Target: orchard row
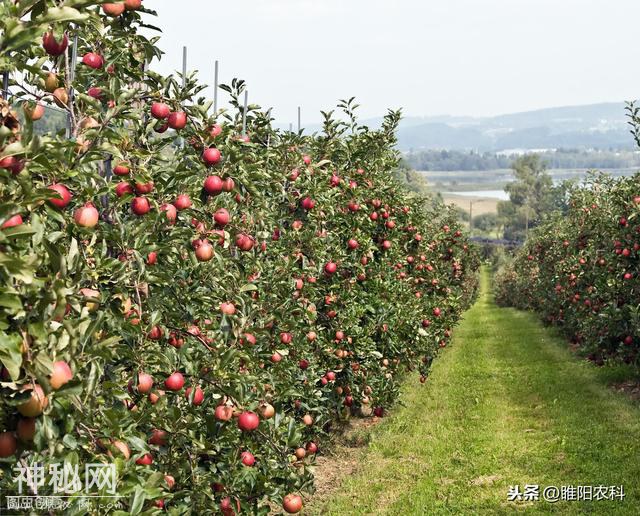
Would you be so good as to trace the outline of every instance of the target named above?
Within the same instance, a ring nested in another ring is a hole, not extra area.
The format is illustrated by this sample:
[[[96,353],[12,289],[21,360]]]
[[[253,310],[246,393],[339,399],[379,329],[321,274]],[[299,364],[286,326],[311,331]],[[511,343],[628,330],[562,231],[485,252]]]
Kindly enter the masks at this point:
[[[115,463],[124,515],[143,511],[265,513],[276,505],[291,513],[301,511],[304,492],[312,490],[311,464],[335,423],[355,415],[382,417],[396,398],[405,373],[418,369],[423,382],[439,349],[448,344],[455,323],[475,294],[477,260],[450,211],[426,209],[392,178],[399,158],[394,148],[399,113],[389,113],[378,130],[358,126],[351,101],[341,104],[343,122],[326,113],[322,132],[311,137],[274,130],[269,115],[253,104],[245,114],[237,100],[245,87],[241,80],[224,87],[231,96],[231,108],[215,114],[192,75],[180,81],[144,69],[161,52],[137,30],[152,13],[134,1],[103,4],[95,1],[2,3],[5,67],[11,71],[12,104],[3,103],[0,133],[0,361],[3,365],[0,402],[0,493],[16,493],[13,468],[17,463]],[[68,115],[71,138],[64,133],[38,135],[37,120],[50,114],[45,105],[56,106]],[[70,63],[72,41],[77,37],[79,64]]]
[[[638,258],[640,251],[640,176],[616,179],[603,175],[592,177],[587,184],[572,191],[567,214],[559,215],[534,231],[516,257],[497,277],[496,294],[498,303],[537,311],[546,322],[560,326],[567,335],[592,361],[601,364],[608,359],[614,358],[637,364],[640,345],[640,291]]]

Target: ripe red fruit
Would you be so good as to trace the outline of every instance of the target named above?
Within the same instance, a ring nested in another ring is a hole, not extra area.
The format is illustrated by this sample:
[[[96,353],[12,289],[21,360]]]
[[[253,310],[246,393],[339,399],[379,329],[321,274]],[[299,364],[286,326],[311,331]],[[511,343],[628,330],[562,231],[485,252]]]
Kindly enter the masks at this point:
[[[136,10],[140,8],[142,3],[142,0],[125,0],[124,2],[126,10]]]
[[[153,118],[160,119],[165,119],[169,117],[171,112],[170,107],[166,104],[158,102],[154,102],[151,107],[151,114]]]
[[[115,187],[115,192],[118,197],[121,197],[127,194],[133,194],[134,192],[133,188],[129,183],[125,182],[119,182]]]
[[[95,227],[98,223],[99,218],[99,214],[95,206],[91,203],[86,203],[84,206],[77,209],[74,214],[74,220],[76,224],[82,227],[91,228]]]
[[[429,327],[431,323],[428,319],[423,319],[422,322],[422,326],[425,328]]]
[[[60,41],[57,41],[53,32],[54,31],[47,32],[43,36],[42,45],[45,50],[49,55],[54,57],[62,55],[66,51],[68,44],[68,37],[66,33],[64,33]]]
[[[353,239],[349,239],[347,243],[347,245],[350,250],[354,250],[358,248],[359,246],[359,244],[357,240]]]
[[[67,383],[73,378],[73,374],[69,366],[66,362],[62,361],[58,361],[53,364],[53,370],[50,376],[50,385],[53,390],[57,390]]]
[[[359,205],[358,203],[352,200],[352,201],[349,202],[347,206],[350,211],[354,212],[358,211],[360,206]]]
[[[234,180],[230,177],[228,177],[223,180],[223,184],[222,187],[225,192],[230,192],[235,188],[235,184]],[[236,195],[236,197],[236,202],[238,199]]]
[[[148,439],[148,443],[153,445],[164,446],[166,445],[167,432],[163,430],[159,429],[153,429],[151,433],[151,437]]]
[[[334,371],[327,371],[325,375],[326,379],[330,381],[335,381],[336,377],[336,375]]]
[[[258,428],[260,421],[259,416],[253,412],[249,411],[245,411],[239,415],[237,424],[239,429],[245,432],[249,432],[254,430]]]
[[[315,205],[315,201],[309,197],[305,197],[301,202],[301,205],[303,209],[308,211],[313,209]]]
[[[223,127],[218,124],[214,124],[209,131],[210,137],[214,138],[218,136],[222,133],[222,128]]]
[[[146,466],[150,466],[153,462],[153,458],[151,454],[147,453],[135,461],[136,464]]]
[[[184,385],[185,381],[183,375],[178,372],[174,372],[165,380],[164,384],[166,389],[173,391],[177,391],[181,389]]]
[[[17,440],[12,432],[5,431],[5,432],[0,433],[0,458],[7,458],[15,454],[17,450]]]
[[[219,150],[215,148],[206,148],[203,153],[202,158],[204,162],[207,166],[212,166],[220,162],[221,158],[221,154]]]
[[[155,341],[159,340],[164,336],[164,332],[162,328],[157,325],[152,327],[152,329],[148,332],[147,337],[151,340],[155,340]]]
[[[254,239],[248,235],[244,234],[239,234],[236,239],[236,246],[242,251],[250,251],[253,247],[255,243]]]
[[[56,193],[59,197],[49,199],[49,203],[54,206],[61,209],[65,208],[70,202],[72,197],[71,193],[65,185],[61,184],[53,184],[48,188],[52,191]]]
[[[14,215],[8,219],[2,224],[1,228],[3,229],[7,229],[9,228],[18,226],[22,224],[23,222],[21,215]]]
[[[441,314],[441,309],[437,307],[433,309],[433,314],[435,317],[439,317]]]
[[[233,414],[233,407],[225,405],[218,405],[215,410],[214,415],[215,418],[221,421],[228,421],[232,418]]]
[[[303,504],[301,496],[294,494],[287,494],[283,500],[283,508],[287,513],[291,514],[295,514],[301,511],[303,507]]]
[[[122,14],[125,10],[125,6],[124,2],[119,2],[117,3],[106,3],[102,5],[102,9],[105,14],[112,17],[116,17]]]
[[[153,251],[149,253],[148,254],[146,264],[151,266],[156,264],[157,262],[157,252]]]
[[[383,417],[384,415],[384,408],[382,407],[376,407],[373,412],[376,417]]]
[[[36,422],[35,418],[29,418],[20,418],[17,424],[16,431],[17,436],[21,441],[26,442],[33,440],[36,432]]]
[[[146,373],[139,373],[137,376],[138,382],[137,389],[139,393],[144,394],[148,394],[151,390],[153,386],[154,382],[153,377]]]
[[[282,359],[282,354],[281,356],[278,352],[274,352],[270,358],[270,361],[273,363],[279,363]]]
[[[317,453],[318,449],[317,445],[314,442],[310,441],[311,442],[308,442],[306,446],[306,450],[309,454],[313,454]]]
[[[135,189],[136,193],[141,194],[139,195],[148,194],[154,189],[154,183],[151,181],[146,183],[142,183],[136,182],[135,185]]]
[[[234,304],[230,302],[224,302],[220,304],[220,311],[224,314],[228,315],[232,315],[236,313],[236,308]]]
[[[150,211],[150,204],[147,198],[143,197],[135,197],[132,201],[131,205],[131,209],[134,214],[138,216],[142,216],[146,214]]]
[[[292,334],[288,332],[283,332],[281,333],[280,334],[280,339],[281,343],[286,344],[290,344],[292,341]]]
[[[206,192],[211,195],[217,195],[223,191],[223,183],[222,179],[218,176],[208,176],[204,182],[203,187]]]
[[[185,112],[173,112],[169,114],[168,120],[168,124],[170,128],[177,130],[183,129],[186,125],[187,121],[187,117]]]
[[[392,243],[390,241],[386,240],[384,240],[382,244],[383,251],[384,250],[388,250],[392,247]]]
[[[113,168],[113,173],[118,176],[125,176],[129,174],[130,170],[128,166],[124,163],[120,163]]]
[[[197,386],[193,395],[193,399],[192,404],[198,406],[202,404],[204,400],[204,391],[198,386]],[[192,387],[188,387],[185,392],[187,400],[191,400]]]
[[[311,161],[311,157],[307,155],[303,156],[303,161],[305,164],[306,165],[310,165],[312,160]]]
[[[210,261],[213,257],[214,253],[213,250],[213,246],[205,239],[197,248],[195,251],[196,256],[199,261],[204,262]]]
[[[624,344],[627,345],[632,345],[633,343],[633,337],[629,335],[624,338]]]
[[[91,97],[95,99],[99,100],[103,97],[103,93],[101,88],[97,87],[92,87],[87,90],[87,94]]]
[[[189,196],[186,194],[179,194],[173,204],[178,211],[182,211],[183,210],[191,207],[192,203]]]
[[[334,262],[330,261],[325,264],[324,269],[325,273],[329,275],[330,275],[334,274],[337,270],[337,264]]]
[[[222,227],[226,226],[229,222],[230,221],[230,217],[229,213],[226,209],[222,208],[218,210],[217,210],[214,215],[214,220],[218,226]]]
[[[303,370],[306,370],[309,366],[309,361],[305,359],[303,359],[299,361],[299,368]]]
[[[255,464],[255,457],[250,452],[246,451],[243,451],[241,455],[241,461],[244,466],[251,467]]]
[[[160,206],[160,210],[161,212],[165,212],[166,219],[171,223],[172,223],[176,220],[177,216],[177,211],[174,205],[170,204],[164,204]]]
[[[98,54],[93,52],[89,52],[83,56],[82,63],[91,68],[96,69],[101,69],[104,64],[104,60],[102,56]]]

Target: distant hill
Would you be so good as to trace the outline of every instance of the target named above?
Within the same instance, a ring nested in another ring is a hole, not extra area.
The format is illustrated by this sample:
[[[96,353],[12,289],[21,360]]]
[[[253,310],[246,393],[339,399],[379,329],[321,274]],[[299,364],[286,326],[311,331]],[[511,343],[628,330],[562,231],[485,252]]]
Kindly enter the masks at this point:
[[[599,149],[618,148],[632,148],[634,144],[627,124],[624,101],[587,105],[557,107],[490,117],[441,116],[425,117],[407,117],[402,120],[398,133],[399,147],[401,151],[415,151],[432,149],[490,151],[500,151],[516,149],[593,148]],[[363,121],[367,126],[376,127],[381,123],[380,117]],[[320,125],[307,125],[306,131],[311,132],[320,130]]]
[[[438,117],[438,121],[426,119],[422,124],[416,124],[414,119],[405,121],[401,126],[398,133],[400,149],[404,151],[426,149],[500,151],[512,149],[593,148],[629,148],[634,144],[630,135],[623,102],[590,105],[561,107],[482,118]]]

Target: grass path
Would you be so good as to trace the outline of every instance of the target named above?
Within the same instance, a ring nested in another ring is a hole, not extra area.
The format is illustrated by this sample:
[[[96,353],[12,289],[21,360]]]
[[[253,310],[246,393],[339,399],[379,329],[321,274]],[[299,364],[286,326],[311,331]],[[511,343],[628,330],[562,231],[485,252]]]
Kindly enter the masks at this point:
[[[415,381],[407,383],[402,399],[405,405],[371,431],[370,442],[366,448],[354,451],[351,459],[359,463],[354,474],[342,478],[330,496],[312,502],[309,512],[319,514],[391,514],[395,515],[468,514],[617,514],[623,515],[640,514],[640,406],[609,388],[607,384],[631,375],[631,370],[618,368],[596,368],[572,356],[563,340],[541,325],[533,315],[495,306],[490,293],[489,274],[483,271],[481,296],[457,328],[452,345],[438,358],[428,381],[424,386]],[[559,502],[507,502],[508,486],[526,484],[545,486],[580,485],[624,485],[625,501]]]

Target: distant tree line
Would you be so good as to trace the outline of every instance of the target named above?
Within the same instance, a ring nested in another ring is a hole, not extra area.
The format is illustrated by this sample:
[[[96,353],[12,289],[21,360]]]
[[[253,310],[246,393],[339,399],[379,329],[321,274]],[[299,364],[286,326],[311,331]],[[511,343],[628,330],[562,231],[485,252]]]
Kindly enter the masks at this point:
[[[408,166],[417,170],[426,171],[482,171],[511,168],[515,157],[488,152],[481,153],[472,151],[444,150],[427,150],[406,154],[405,159]],[[547,168],[556,169],[616,169],[640,167],[640,153],[629,150],[593,150],[571,149],[559,149],[555,151],[536,153]]]

